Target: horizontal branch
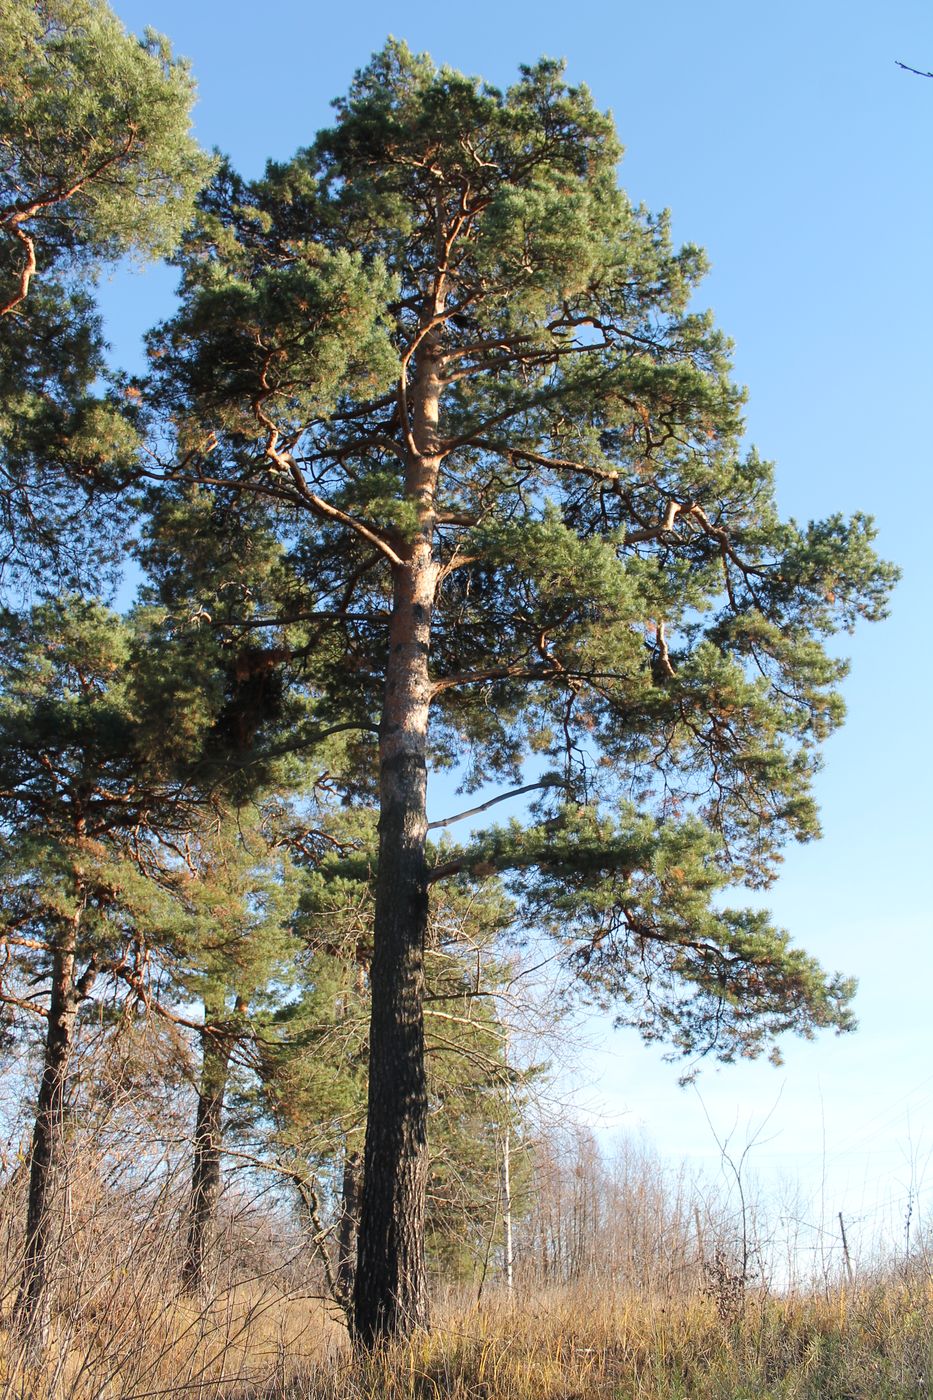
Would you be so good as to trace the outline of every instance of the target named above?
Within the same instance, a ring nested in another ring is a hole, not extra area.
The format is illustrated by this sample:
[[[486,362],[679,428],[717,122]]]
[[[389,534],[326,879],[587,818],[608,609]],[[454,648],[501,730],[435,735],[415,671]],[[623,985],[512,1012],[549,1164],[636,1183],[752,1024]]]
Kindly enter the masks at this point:
[[[523,679],[545,679],[562,673],[556,665],[528,665],[524,662],[488,668],[471,672],[464,672],[441,678],[433,682],[431,692],[432,698],[449,689],[465,685],[512,678]]]
[[[613,468],[608,469],[600,468],[572,459],[555,458],[504,442],[476,439],[470,444],[483,450],[498,452],[501,455],[528,462],[548,470],[576,472],[596,480],[617,484],[619,480],[619,471]]]
[[[297,752],[341,733],[348,732],[370,733],[379,736],[379,725],[373,722],[360,721],[343,723],[322,730],[300,733],[287,742],[277,745],[270,749],[259,751],[245,758],[242,764],[237,764],[237,768],[246,768],[254,764],[291,753]]]

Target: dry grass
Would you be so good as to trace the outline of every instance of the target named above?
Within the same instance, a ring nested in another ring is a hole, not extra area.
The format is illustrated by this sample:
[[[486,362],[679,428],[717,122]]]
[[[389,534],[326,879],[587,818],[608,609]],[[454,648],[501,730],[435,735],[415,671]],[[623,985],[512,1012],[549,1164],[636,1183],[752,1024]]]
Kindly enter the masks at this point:
[[[578,1288],[542,1291],[509,1305],[502,1296],[476,1307],[451,1298],[437,1306],[434,1332],[363,1360],[351,1355],[342,1329],[319,1301],[281,1294],[272,1284],[240,1286],[202,1311],[179,1299],[148,1297],[145,1289],[115,1291],[106,1315],[76,1316],[58,1332],[45,1365],[28,1369],[11,1356],[0,1362],[0,1395],[9,1400],[154,1400],[158,1396],[197,1396],[204,1400],[546,1400],[910,1400],[933,1394],[933,1288],[928,1281],[892,1282],[820,1296],[749,1297],[741,1316],[725,1321],[710,1296],[655,1300],[620,1293],[612,1297]]]
[[[365,1367],[346,1368],[340,1376],[319,1377],[298,1394],[322,1400],[372,1400],[384,1395],[396,1400],[446,1396],[461,1400],[637,1400],[764,1400],[859,1400],[885,1396],[898,1400],[933,1395],[933,1299],[928,1291],[891,1288],[849,1297],[750,1300],[741,1319],[723,1323],[712,1299],[700,1297],[660,1303],[634,1297],[598,1298],[581,1291],[538,1296],[522,1307],[463,1311],[444,1317],[436,1333]]]
[[[4,1327],[0,1332],[0,1397],[10,1400],[121,1400],[169,1395],[203,1397],[210,1400],[263,1393],[284,1394],[299,1377],[325,1365],[346,1348],[345,1330],[319,1299],[284,1294],[274,1283],[241,1285],[205,1305],[118,1279],[111,1299],[91,1310],[77,1308],[56,1321],[48,1352],[41,1362],[29,1358],[13,1333]]]
[[[856,1275],[856,1285],[843,1286],[833,1272],[789,1294],[751,1285],[774,1276],[765,1269],[740,1270],[727,1209],[638,1150],[604,1169],[592,1154],[550,1161],[530,1218],[513,1302],[491,1286],[478,1304],[475,1290],[437,1299],[433,1332],[366,1358],[352,1355],[340,1316],[317,1296],[318,1258],[281,1195],[247,1174],[227,1186],[214,1251],[214,1294],[203,1306],[179,1294],[178,1280],[189,1167],[183,1121],[162,1149],[124,1106],[106,1139],[98,1125],[75,1141],[50,1269],[54,1326],[43,1356],[29,1359],[8,1323],[21,1269],[25,1179],[22,1153],[0,1179],[0,1400],[436,1400],[885,1400],[933,1398],[933,1248],[922,1237],[897,1268]]]

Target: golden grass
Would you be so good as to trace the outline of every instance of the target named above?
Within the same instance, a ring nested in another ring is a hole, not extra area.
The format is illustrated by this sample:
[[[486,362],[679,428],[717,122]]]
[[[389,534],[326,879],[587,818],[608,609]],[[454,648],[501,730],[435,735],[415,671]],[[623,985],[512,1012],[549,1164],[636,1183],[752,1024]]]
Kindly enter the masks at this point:
[[[791,1297],[752,1296],[739,1317],[724,1321],[711,1298],[647,1299],[620,1292],[611,1296],[579,1288],[537,1292],[510,1304],[499,1295],[478,1306],[451,1298],[437,1306],[434,1331],[366,1358],[352,1356],[342,1328],[320,1302],[277,1293],[273,1286],[242,1286],[201,1311],[188,1301],[148,1298],[150,1313],[140,1308],[146,1290],[136,1290],[132,1305],[114,1293],[112,1310],[60,1327],[43,1368],[25,1368],[11,1357],[0,1363],[0,1397],[14,1400],[153,1400],[159,1396],[196,1396],[203,1400],[480,1400],[912,1400],[933,1394],[933,1290],[928,1283],[890,1282],[860,1289]]]

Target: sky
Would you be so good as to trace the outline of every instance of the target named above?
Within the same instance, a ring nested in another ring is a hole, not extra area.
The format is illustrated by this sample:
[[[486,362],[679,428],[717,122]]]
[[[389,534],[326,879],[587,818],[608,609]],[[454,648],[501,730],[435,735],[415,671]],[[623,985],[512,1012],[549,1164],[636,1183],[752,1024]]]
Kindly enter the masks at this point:
[[[896,67],[933,68],[933,9],[927,0],[786,0],[769,6],[741,0],[613,0],[472,0],[467,4],[359,0],[344,6],[284,0],[111,0],[128,29],[154,26],[190,59],[200,89],[194,131],[205,146],[222,148],[245,175],[259,175],[267,158],[286,159],[329,121],[329,105],[390,32],[440,61],[503,86],[539,55],[566,57],[570,81],[588,83],[600,107],[612,110],[627,153],[619,177],[633,200],[672,211],[674,238],[704,245],[713,266],[698,298],[735,342],[736,379],[748,386],[748,440],[777,462],[780,507],[801,520],[863,509],[877,518],[881,551],[904,571],[888,620],[843,639],[853,667],[845,688],[849,722],[828,744],[819,788],[824,840],[791,850],[768,902],[780,923],[825,964],[860,978],[855,1035],[785,1043],[785,1065],[706,1066],[696,1091],[677,1087],[678,1069],[629,1033],[589,1020],[574,1072],[576,1110],[608,1144],[619,1131],[644,1131],[664,1153],[715,1169],[719,1154],[709,1124],[740,1147],[772,1113],[748,1161],[763,1183],[798,1182],[813,1243],[837,1249],[836,1212],[842,1210],[856,1249],[883,1225],[899,1237],[912,1191],[915,1215],[933,1211],[932,916],[931,912],[933,751],[930,740],[933,467],[929,411],[933,328],[933,82]],[[143,275],[122,272],[101,287],[106,324],[117,357],[132,363],[142,329],[165,313],[174,276],[163,268]]]

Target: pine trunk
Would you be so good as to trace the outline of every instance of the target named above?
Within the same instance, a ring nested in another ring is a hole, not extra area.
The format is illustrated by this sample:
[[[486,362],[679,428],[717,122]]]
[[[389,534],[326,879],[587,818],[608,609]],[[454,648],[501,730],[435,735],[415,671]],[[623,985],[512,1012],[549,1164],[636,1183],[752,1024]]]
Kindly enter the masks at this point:
[[[182,1270],[182,1285],[187,1293],[198,1296],[204,1292],[216,1222],[216,1214],[221,1184],[222,1117],[232,1044],[229,1036],[207,1029],[223,1019],[225,1009],[223,1004],[211,1006],[208,1002],[205,1006],[205,1027],[202,1033],[202,1067],[196,1114],[191,1192],[186,1250]]]
[[[426,1176],[427,1095],[424,1056],[423,996],[424,988],[423,955],[428,906],[425,854],[426,810],[427,657],[431,601],[415,568],[398,569],[382,736],[380,840],[374,923],[374,953],[371,969],[371,1012],[368,1113],[364,1163],[364,1182],[355,1291],[355,1333],[367,1345],[384,1335],[404,1334],[427,1322],[424,1252],[424,1192]]]
[[[432,614],[439,575],[433,556],[435,496],[439,467],[436,444],[441,383],[437,339],[429,332],[422,343],[412,402],[412,451],[406,469],[406,494],[418,510],[419,528],[406,543],[404,562],[395,566],[384,701],[380,731],[380,788],[379,855],[374,914],[374,953],[370,972],[371,1010],[368,1111],[354,1304],[354,1338],[367,1347],[386,1337],[406,1335],[428,1322],[424,1237],[428,1107],[424,1047],[424,947],[428,916],[426,849],[427,742],[431,687],[429,668]],[[427,314],[433,316],[441,304],[440,288]]]
[[[31,1337],[35,1349],[43,1349],[48,1337],[50,1300],[49,1289],[53,1234],[53,1196],[65,1155],[66,1087],[73,1049],[76,1014],[80,997],[74,978],[78,920],[66,926],[52,956],[52,978],[43,1067],[32,1140],[23,1271],[15,1307],[20,1328]]]

